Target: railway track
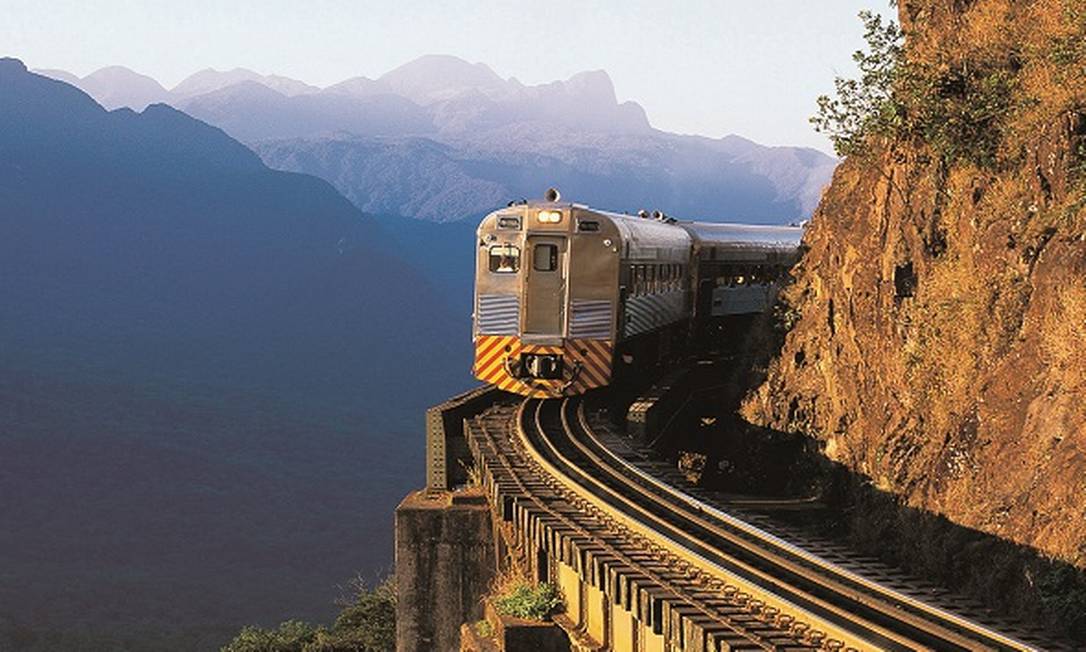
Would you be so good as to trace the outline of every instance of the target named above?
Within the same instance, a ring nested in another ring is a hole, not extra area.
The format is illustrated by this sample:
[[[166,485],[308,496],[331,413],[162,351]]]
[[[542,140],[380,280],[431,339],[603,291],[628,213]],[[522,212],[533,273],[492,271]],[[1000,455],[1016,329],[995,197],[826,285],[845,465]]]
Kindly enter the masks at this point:
[[[658,478],[619,455],[589,421],[582,397],[563,399],[529,399],[518,405],[501,404],[471,421],[468,440],[477,460],[483,460],[485,482],[500,500],[507,518],[526,519],[564,541],[555,551],[573,564],[593,567],[592,576],[608,583],[609,593],[629,602],[646,593],[648,608],[636,610],[641,620],[679,649],[974,650],[1049,650],[1028,632],[1009,634],[918,597],[923,591],[894,576],[875,579],[844,565],[839,551],[821,547],[806,549]]]
[[[655,537],[648,537],[620,522],[549,473],[530,452],[521,446],[515,434],[525,406],[499,405],[472,420],[466,432],[475,459],[480,463],[483,483],[498,505],[504,520],[514,522],[533,539],[533,543],[564,564],[578,568],[654,634],[665,637],[671,648],[701,652],[724,650],[822,650],[825,636],[780,613],[779,617],[760,607],[757,600],[706,574],[661,546]],[[641,649],[636,633],[626,642],[617,637],[616,630],[592,632],[591,624],[584,633],[610,650]],[[572,606],[567,595],[567,609],[585,609],[582,599]],[[578,615],[579,623],[592,618]]]

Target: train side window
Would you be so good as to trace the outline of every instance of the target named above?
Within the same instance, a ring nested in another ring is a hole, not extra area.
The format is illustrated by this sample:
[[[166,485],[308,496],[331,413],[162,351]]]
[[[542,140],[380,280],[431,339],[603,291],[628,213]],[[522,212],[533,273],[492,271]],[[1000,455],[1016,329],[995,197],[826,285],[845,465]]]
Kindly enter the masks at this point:
[[[558,249],[557,245],[551,244],[538,244],[534,246],[533,255],[533,269],[537,271],[542,271],[546,272],[555,271],[558,266]]]
[[[655,284],[655,265],[647,265],[647,289],[648,293],[655,293],[656,289]]]
[[[519,264],[520,252],[518,247],[511,245],[502,244],[490,246],[489,252],[489,270],[494,273],[516,273],[519,269]]]

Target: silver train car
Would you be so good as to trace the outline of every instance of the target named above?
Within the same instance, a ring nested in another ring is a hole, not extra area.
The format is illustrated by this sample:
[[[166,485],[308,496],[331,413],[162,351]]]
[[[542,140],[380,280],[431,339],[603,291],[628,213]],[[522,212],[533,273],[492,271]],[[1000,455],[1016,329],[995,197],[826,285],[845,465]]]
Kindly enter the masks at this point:
[[[633,216],[602,211],[572,203],[562,203],[552,189],[545,200],[514,204],[485,216],[478,228],[473,325],[475,378],[508,391],[534,397],[569,396],[611,384],[615,375],[683,350],[713,321],[730,316],[762,312],[771,305],[780,284],[798,258],[802,227],[683,222],[658,214]]]

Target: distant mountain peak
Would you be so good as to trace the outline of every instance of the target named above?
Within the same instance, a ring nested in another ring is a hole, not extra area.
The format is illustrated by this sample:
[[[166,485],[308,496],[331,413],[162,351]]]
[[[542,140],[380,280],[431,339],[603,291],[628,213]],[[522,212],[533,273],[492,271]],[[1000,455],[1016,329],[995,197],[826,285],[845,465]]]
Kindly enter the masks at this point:
[[[148,104],[167,101],[170,93],[154,79],[124,66],[113,65],[101,68],[82,78],[63,70],[40,69],[33,72],[42,76],[66,83],[83,91],[104,107],[111,110],[128,107],[138,112],[144,109]]]
[[[423,105],[453,98],[466,91],[477,90],[490,97],[506,95],[511,89],[511,84],[500,77],[488,66],[482,63],[472,63],[451,55],[430,54],[417,58],[381,76],[378,81],[385,84],[394,92]]]
[[[216,91],[246,81],[255,82],[289,96],[311,93],[320,90],[301,81],[278,75],[263,75],[247,68],[237,67],[232,69],[223,71],[212,68],[206,68],[189,76],[172,89],[171,93],[177,97],[191,97]]]
[[[174,95],[185,96],[196,95],[214,91],[231,84],[258,78],[258,74],[250,70],[242,68],[236,68],[226,71],[222,71],[209,67],[198,71],[187,77],[170,90]]]
[[[325,88],[323,92],[327,93],[348,95],[356,97],[363,97],[392,92],[385,83],[363,76],[356,76],[344,80],[340,82]]]
[[[604,70],[600,69],[585,71],[574,74],[565,82],[572,87],[579,88],[587,88],[604,94],[609,96],[611,102],[616,102],[613,82],[608,73]]]
[[[427,54],[416,58],[386,73],[383,77],[394,76],[408,70],[423,69],[427,71],[436,71],[452,73],[456,76],[465,75],[502,81],[500,77],[487,65],[483,63],[472,63],[455,55],[441,54]]]
[[[27,67],[22,61],[16,58],[8,57],[0,57],[0,71],[7,72],[27,72]]]
[[[129,75],[151,78],[140,74],[125,66],[117,65],[111,65],[100,68],[86,77],[117,75]]]
[[[154,79],[122,66],[109,66],[100,69],[81,79],[76,85],[84,90],[109,110],[128,106],[137,111],[143,110],[149,104],[166,101],[169,96],[169,92]]]
[[[199,99],[207,99],[215,97],[243,96],[272,97],[285,97],[285,95],[277,90],[266,85],[257,80],[245,79],[233,84],[219,88],[201,95]]]

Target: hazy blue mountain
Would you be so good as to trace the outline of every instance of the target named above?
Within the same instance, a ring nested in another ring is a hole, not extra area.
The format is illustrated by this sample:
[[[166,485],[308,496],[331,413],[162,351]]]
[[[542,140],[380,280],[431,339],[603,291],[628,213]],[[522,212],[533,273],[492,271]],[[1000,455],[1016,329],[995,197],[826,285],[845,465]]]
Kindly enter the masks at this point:
[[[35,69],[34,72],[38,74],[71,84],[71,85],[78,86],[80,78],[76,75],[67,71],[56,69]]]
[[[642,107],[635,102],[618,102],[610,77],[603,71],[582,72],[563,81],[531,86],[497,76],[489,67],[444,55],[427,55],[374,79],[355,77],[321,90],[297,86],[284,90],[279,79],[242,70],[198,73],[173,90],[171,103],[248,144],[272,167],[323,177],[366,212],[437,221],[472,219],[513,198],[539,195],[546,187],[558,184],[569,198],[619,210],[657,209],[686,218],[786,223],[810,216],[837,160],[808,148],[766,147],[734,135],[719,139],[672,134],[652,128]]]
[[[175,105],[191,115],[221,128],[232,136],[246,142],[253,142],[265,139],[302,137],[344,132],[362,135],[373,135],[410,133],[425,134],[433,131],[429,117],[423,109],[407,99],[393,94],[376,94],[359,97],[337,92],[325,92],[288,96],[257,82],[245,81],[204,94],[175,101]]]
[[[300,95],[318,91],[318,88],[297,80],[277,75],[263,75],[244,68],[237,68],[227,71],[220,71],[208,68],[198,72],[186,78],[170,91],[174,97],[190,97],[216,91],[243,82],[255,82],[288,96]]]
[[[135,72],[123,66],[110,66],[98,70],[82,78],[64,70],[48,69],[34,70],[39,74],[71,84],[86,92],[105,108],[110,109],[125,107],[140,111],[151,103],[165,103],[177,106],[189,98],[215,92],[239,84],[257,84],[288,97],[316,92],[320,89],[300,81],[277,75],[263,75],[244,68],[237,68],[227,71],[206,69],[189,76],[169,91],[153,78]]]
[[[169,92],[154,79],[122,66],[110,66],[98,70],[82,78],[62,70],[36,70],[39,74],[68,83],[81,89],[107,109],[126,107],[141,111],[150,104],[168,101],[171,97]]]
[[[395,93],[408,98],[420,105],[426,105],[439,101],[452,99],[466,92],[478,92],[492,99],[504,99],[511,90],[510,83],[502,79],[487,66],[481,63],[472,64],[453,56],[443,55],[425,55],[403,65],[381,76],[378,81]]]
[[[340,138],[276,141],[256,145],[256,150],[272,168],[297,170],[325,178],[338,177],[338,190],[366,213],[414,217],[434,221],[451,221],[464,216],[484,213],[506,203],[512,195],[502,183],[473,174],[471,161],[462,160],[456,147],[423,138],[389,139],[346,136]]]
[[[436,124],[444,133],[455,134],[465,130],[528,121],[543,121],[590,131],[620,132],[647,131],[650,127],[643,109],[634,102],[618,103],[610,77],[602,70],[579,73],[567,80],[534,86],[525,86],[515,79],[503,80],[484,64],[472,64],[456,57],[444,55],[426,55],[384,74],[374,83],[430,109]]]
[[[100,69],[81,79],[78,86],[94,98],[107,109],[126,107],[141,111],[151,104],[166,101],[170,94],[154,79],[121,66],[111,66]]]
[[[625,135],[581,133],[539,124],[519,123],[446,143],[426,138],[368,138],[348,136],[259,142],[253,147],[270,167],[308,173],[328,180],[364,211],[438,221],[473,219],[513,199],[539,196],[551,184],[576,201],[613,210],[660,209],[676,216],[708,220],[783,223],[807,217],[817,200],[819,192],[832,173],[836,161],[816,151],[793,148],[767,148],[736,138],[716,140],[661,134]]]
[[[323,92],[359,97],[366,97],[374,95],[391,94],[392,90],[387,86],[381,82],[362,76],[359,76],[350,78],[338,83],[325,88]]]
[[[0,59],[0,260],[0,494],[0,548],[6,578],[0,584],[0,649],[216,649],[245,622],[276,623],[289,616],[328,620],[339,583],[356,573],[384,570],[391,561],[391,507],[421,481],[420,410],[467,384],[469,307],[449,305],[402,259],[420,256],[317,178],[269,169],[251,151],[224,133],[165,105],[107,111],[72,85],[30,73],[15,59]]]
[[[583,72],[565,81],[527,87],[514,80],[503,80],[485,66],[446,56],[425,56],[376,79],[355,78],[305,99],[313,101],[330,94],[371,102],[388,101],[390,91],[412,103],[402,113],[415,119],[398,123],[380,119],[384,111],[355,105],[360,118],[352,125],[345,116],[309,121],[296,112],[268,127],[266,116],[284,116],[275,102],[218,102],[212,112],[197,98],[185,109],[249,142],[270,166],[324,177],[364,211],[437,221],[474,218],[515,197],[536,196],[551,184],[560,186],[569,198],[618,210],[659,209],[679,216],[706,219],[784,223],[806,218],[813,210],[837,160],[811,149],[763,146],[735,136],[719,139],[677,135],[653,129],[639,104],[617,101],[612,82],[604,71]]]
[[[602,71],[582,73],[567,80],[528,88],[515,80],[502,80],[483,64],[471,64],[450,56],[425,56],[373,80],[363,77],[353,78],[314,93],[291,97],[289,93],[270,93],[275,87],[258,78],[246,78],[200,94],[190,87],[183,95],[175,88],[174,106],[220,127],[243,141],[305,137],[340,132],[356,135],[396,137],[439,134],[446,139],[482,130],[526,122],[558,125],[583,131],[611,133],[646,132],[651,128],[642,108],[632,101],[618,104],[610,78]]]
[[[635,102],[618,103],[611,79],[606,72],[599,70],[577,74],[567,80],[534,86],[523,86],[513,78],[498,87],[491,83],[474,86],[456,86],[455,94],[444,84],[438,85],[427,105],[443,137],[460,137],[507,125],[529,123],[551,125],[587,133],[647,133],[652,129],[643,109]],[[442,61],[442,65],[421,65],[428,62],[425,58],[418,62],[413,77],[422,77],[426,71],[432,79],[440,79],[451,63]],[[471,79],[463,74],[452,78]],[[460,61],[463,66],[471,65]]]

